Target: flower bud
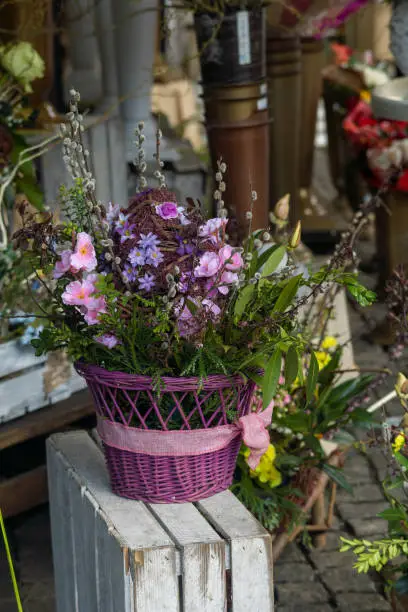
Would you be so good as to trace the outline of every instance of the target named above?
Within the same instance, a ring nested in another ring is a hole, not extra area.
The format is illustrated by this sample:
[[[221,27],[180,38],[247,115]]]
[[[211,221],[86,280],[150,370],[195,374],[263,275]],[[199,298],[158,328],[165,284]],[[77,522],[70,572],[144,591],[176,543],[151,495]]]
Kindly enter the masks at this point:
[[[298,247],[300,243],[301,239],[301,223],[302,222],[298,221],[294,230],[290,238],[288,246],[292,249],[294,249]]]
[[[276,204],[274,210],[274,214],[277,219],[281,221],[286,221],[288,218],[289,214],[289,210],[290,194],[287,194],[279,200]]]

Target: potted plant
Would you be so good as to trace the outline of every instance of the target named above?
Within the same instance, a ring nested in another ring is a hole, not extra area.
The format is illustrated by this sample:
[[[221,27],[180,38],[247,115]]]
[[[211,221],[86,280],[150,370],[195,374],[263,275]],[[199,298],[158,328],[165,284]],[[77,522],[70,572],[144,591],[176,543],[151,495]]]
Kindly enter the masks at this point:
[[[272,400],[277,389],[283,356],[290,351],[298,364],[304,351],[309,355],[308,394],[316,387],[318,375],[317,360],[302,337],[300,307],[330,283],[348,286],[362,303],[373,298],[342,265],[346,256],[341,244],[332,264],[309,276],[294,273],[294,251],[300,240],[300,224],[289,236],[287,244],[272,244],[268,231],[251,232],[252,206],[257,194],[249,193],[247,238],[241,246],[228,243],[228,217],[223,201],[225,164],[221,162],[216,177],[218,187],[214,195],[220,216],[205,221],[197,204],[190,200],[182,207],[166,188],[158,149],[157,189],[147,187],[142,176],[142,189],[125,205],[111,204],[106,208],[95,198],[95,182],[87,163],[87,152],[82,141],[82,118],[78,110],[79,93],[73,91],[68,125],[63,125],[65,158],[76,184],[66,194],[66,223],[55,224],[51,213],[39,216],[21,207],[22,227],[14,236],[15,246],[23,251],[33,267],[52,279],[45,282],[48,297],[41,305],[49,324],[33,342],[38,354],[65,347],[93,394],[113,490],[120,495],[152,502],[177,502],[198,500],[230,486],[242,439],[251,451],[251,464],[255,467],[270,443],[265,426],[271,422]],[[255,383],[263,389],[262,410],[252,411],[252,399]],[[137,128],[139,170],[145,169],[142,128]],[[279,267],[285,256],[289,259],[285,268]]]

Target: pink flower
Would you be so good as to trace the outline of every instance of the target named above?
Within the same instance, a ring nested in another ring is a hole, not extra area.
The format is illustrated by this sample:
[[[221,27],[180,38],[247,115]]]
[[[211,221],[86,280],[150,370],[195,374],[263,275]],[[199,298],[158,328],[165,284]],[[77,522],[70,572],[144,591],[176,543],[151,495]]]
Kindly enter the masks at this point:
[[[219,242],[220,238],[220,230],[226,226],[228,219],[217,218],[213,218],[208,220],[203,226],[199,227],[199,237],[209,238],[215,245]]]
[[[74,281],[68,284],[65,289],[61,297],[64,304],[70,305],[87,306],[91,303],[92,299],[92,295],[95,290],[93,283],[88,280],[81,281]]]
[[[232,246],[226,245],[220,249],[219,253],[218,253],[222,263],[225,264],[226,269],[232,271],[236,271],[241,269],[244,263],[240,253],[238,252],[233,253]]]
[[[94,247],[93,246],[91,236],[84,232],[80,232],[77,237],[77,241],[75,251],[71,257],[71,264],[77,271],[82,270],[91,271],[95,269],[97,265],[97,261]]]
[[[164,202],[161,204],[156,206],[156,213],[163,219],[176,219],[179,215],[177,204],[173,202]]]
[[[224,295],[228,294],[229,290],[229,288],[225,285],[229,285],[235,283],[238,279],[238,275],[235,273],[228,271],[224,271],[221,276],[220,281],[221,284],[218,287],[218,291]]]
[[[71,267],[71,260],[72,250],[63,250],[60,255],[60,261],[57,261],[54,268],[53,275],[54,279],[58,279],[62,277],[65,273],[69,271]]]
[[[194,277],[211,277],[215,275],[219,270],[221,266],[221,261],[217,254],[213,252],[207,251],[200,257],[199,264],[194,270]]]
[[[95,341],[105,346],[110,349],[114,348],[116,345],[121,344],[120,340],[113,334],[109,333],[105,333],[100,336],[94,337]]]
[[[94,298],[91,303],[90,301],[86,314],[83,316],[88,325],[94,325],[100,322],[100,314],[106,313],[106,303],[105,299],[102,295],[100,298]]]

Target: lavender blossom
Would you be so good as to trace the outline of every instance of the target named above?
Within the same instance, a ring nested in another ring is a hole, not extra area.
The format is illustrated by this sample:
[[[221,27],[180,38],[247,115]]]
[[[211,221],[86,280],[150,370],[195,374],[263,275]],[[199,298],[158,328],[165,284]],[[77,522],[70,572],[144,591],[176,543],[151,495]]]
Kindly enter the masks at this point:
[[[154,276],[148,273],[147,272],[144,276],[138,279],[139,285],[139,289],[149,292],[150,292],[155,285],[155,280]]]
[[[143,249],[135,247],[129,253],[128,259],[132,265],[132,266],[136,266],[138,265],[143,266],[146,262],[146,255]]]
[[[151,231],[147,234],[140,233],[140,239],[138,242],[139,247],[142,249],[153,249],[157,248],[160,244],[160,240],[159,240],[157,235],[152,233]]]
[[[130,224],[127,220],[124,225],[116,229],[117,233],[121,235],[121,243],[124,243],[126,240],[135,238],[135,235],[132,233],[136,225],[132,224]]]
[[[178,233],[175,237],[179,245],[176,251],[177,254],[181,256],[184,255],[188,255],[192,253],[194,249],[194,246],[186,240],[181,237]]]
[[[151,265],[157,268],[163,260],[164,256],[160,250],[161,249],[155,248],[148,248],[146,251],[146,264]]]
[[[126,264],[122,274],[125,279],[128,283],[134,283],[137,277],[137,273],[134,267],[130,264]]]

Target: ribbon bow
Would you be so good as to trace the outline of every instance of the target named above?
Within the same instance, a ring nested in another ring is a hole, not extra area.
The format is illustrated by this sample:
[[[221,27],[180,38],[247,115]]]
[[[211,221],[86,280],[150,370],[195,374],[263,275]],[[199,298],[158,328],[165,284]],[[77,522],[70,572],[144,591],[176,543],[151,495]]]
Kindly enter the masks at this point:
[[[242,432],[243,441],[249,449],[250,453],[247,462],[252,471],[257,467],[262,456],[267,450],[270,443],[270,437],[266,427],[271,424],[274,403],[273,400],[264,411],[247,415],[240,418],[237,424]]]

